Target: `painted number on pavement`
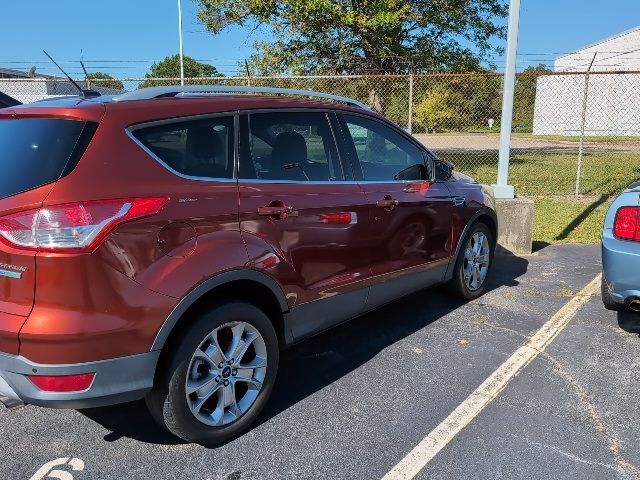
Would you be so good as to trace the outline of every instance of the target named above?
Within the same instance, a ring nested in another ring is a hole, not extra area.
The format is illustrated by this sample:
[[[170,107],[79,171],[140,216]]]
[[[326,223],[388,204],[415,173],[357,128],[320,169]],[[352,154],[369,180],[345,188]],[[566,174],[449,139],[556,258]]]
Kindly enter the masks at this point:
[[[78,458],[65,457],[52,460],[44,465],[32,476],[30,480],[39,480],[47,478],[52,478],[60,480],[73,480],[74,478],[69,470],[78,472],[84,470],[85,466],[84,462]]]

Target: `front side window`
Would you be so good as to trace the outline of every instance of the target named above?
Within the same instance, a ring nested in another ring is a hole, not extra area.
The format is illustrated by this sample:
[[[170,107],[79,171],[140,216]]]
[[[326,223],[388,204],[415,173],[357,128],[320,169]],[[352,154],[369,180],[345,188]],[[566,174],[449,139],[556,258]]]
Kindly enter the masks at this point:
[[[248,159],[242,159],[240,169],[240,178],[291,181],[335,181],[343,178],[327,116],[323,113],[317,112],[278,112],[249,114],[248,149]]]
[[[180,174],[192,177],[211,178],[233,178],[234,140],[234,121],[233,116],[227,117],[218,117],[171,123],[137,129],[132,132],[135,137],[164,164],[172,170]]]
[[[374,120],[359,116],[351,115],[343,115],[346,122],[349,136],[348,141],[352,141],[362,172],[364,181],[398,181],[421,180],[426,179],[426,170],[422,151],[404,136],[392,129]]]

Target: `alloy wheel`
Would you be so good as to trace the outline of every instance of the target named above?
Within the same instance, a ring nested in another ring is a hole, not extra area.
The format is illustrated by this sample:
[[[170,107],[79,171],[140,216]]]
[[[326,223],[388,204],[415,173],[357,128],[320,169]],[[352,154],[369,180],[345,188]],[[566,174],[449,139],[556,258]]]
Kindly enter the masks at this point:
[[[478,290],[483,285],[489,270],[490,256],[490,249],[489,242],[485,234],[480,231],[476,231],[469,239],[465,248],[463,266],[463,272],[464,282],[467,288],[472,291]]]
[[[264,339],[255,327],[245,322],[233,322],[219,326],[205,337],[191,358],[187,372],[185,390],[188,407],[197,420],[209,426],[224,426],[234,422],[250,409],[261,391],[267,369],[267,349]]]

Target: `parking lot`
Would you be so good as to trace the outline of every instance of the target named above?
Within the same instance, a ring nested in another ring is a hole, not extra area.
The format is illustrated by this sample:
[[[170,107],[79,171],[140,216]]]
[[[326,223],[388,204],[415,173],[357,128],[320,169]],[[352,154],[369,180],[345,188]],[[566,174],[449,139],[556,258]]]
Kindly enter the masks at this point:
[[[0,478],[29,479],[47,462],[70,457],[82,460],[72,478],[83,479],[155,478],[230,479],[303,478],[372,479],[385,477],[417,445],[435,429],[562,307],[573,301],[575,315],[555,339],[513,378],[457,435],[440,441],[441,450],[422,469],[416,478],[632,478],[640,478],[640,456],[637,389],[640,366],[640,317],[604,311],[598,294],[588,291],[589,298],[575,296],[601,272],[598,246],[551,245],[528,257],[499,257],[489,293],[468,305],[449,298],[439,289],[425,290],[308,341],[284,353],[273,397],[256,426],[237,440],[213,450],[182,443],[156,427],[141,402],[85,411],[61,411],[27,407],[14,411],[0,410],[0,436],[3,442]]]

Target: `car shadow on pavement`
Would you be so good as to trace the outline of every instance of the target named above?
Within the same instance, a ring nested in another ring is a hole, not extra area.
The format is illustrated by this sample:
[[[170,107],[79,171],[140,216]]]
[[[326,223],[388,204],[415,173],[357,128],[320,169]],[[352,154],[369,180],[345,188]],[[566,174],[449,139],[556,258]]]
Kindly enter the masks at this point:
[[[617,313],[618,324],[621,329],[627,332],[640,335],[640,314],[626,311],[621,311]]]
[[[327,333],[320,334],[281,353],[278,377],[272,396],[264,410],[250,430],[263,423],[366,363],[387,347],[407,337],[464,305],[464,301],[447,295],[440,286],[418,292],[372,312],[338,326]],[[147,411],[143,401],[100,408],[80,410],[82,414],[110,431],[103,440],[112,442],[124,437],[147,443],[160,444],[177,444],[184,443],[158,426]],[[519,285],[518,278],[526,273],[529,262],[524,258],[508,254],[496,255],[495,268],[487,286],[487,292],[505,286]]]
[[[187,443],[159,426],[153,419],[147,409],[144,400],[106,407],[79,410],[79,412],[110,431],[103,437],[106,442],[114,442],[124,437],[129,438],[143,442],[164,445],[173,445]]]

